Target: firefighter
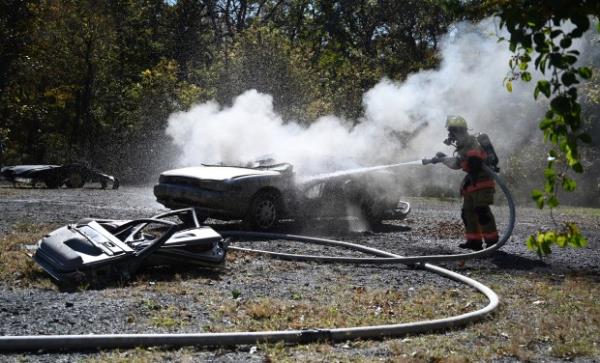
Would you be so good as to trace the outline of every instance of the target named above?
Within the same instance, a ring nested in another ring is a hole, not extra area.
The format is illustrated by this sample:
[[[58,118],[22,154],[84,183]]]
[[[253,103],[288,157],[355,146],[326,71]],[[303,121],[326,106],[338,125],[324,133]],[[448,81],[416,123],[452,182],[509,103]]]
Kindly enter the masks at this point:
[[[452,169],[461,169],[467,173],[460,186],[460,192],[463,198],[463,204],[461,212],[461,217],[465,226],[465,237],[466,241],[458,246],[464,249],[479,250],[483,249],[483,241],[488,247],[498,242],[498,233],[494,216],[490,208],[494,198],[495,184],[493,180],[482,168],[487,155],[475,136],[468,133],[466,120],[460,116],[447,116],[446,127],[448,131],[448,137],[443,143],[455,146],[454,157],[448,157],[439,151],[432,162],[441,162]]]

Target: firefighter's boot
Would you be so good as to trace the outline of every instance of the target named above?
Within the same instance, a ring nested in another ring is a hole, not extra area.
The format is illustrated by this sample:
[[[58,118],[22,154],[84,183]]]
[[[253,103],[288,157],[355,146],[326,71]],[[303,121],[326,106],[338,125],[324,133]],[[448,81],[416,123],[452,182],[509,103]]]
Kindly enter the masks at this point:
[[[486,238],[485,240],[486,248],[488,248],[494,245],[498,242],[498,238],[494,238],[488,239]]]
[[[468,239],[465,243],[459,244],[458,248],[466,249],[470,249],[476,251],[482,250],[483,248],[483,244],[481,240]]]

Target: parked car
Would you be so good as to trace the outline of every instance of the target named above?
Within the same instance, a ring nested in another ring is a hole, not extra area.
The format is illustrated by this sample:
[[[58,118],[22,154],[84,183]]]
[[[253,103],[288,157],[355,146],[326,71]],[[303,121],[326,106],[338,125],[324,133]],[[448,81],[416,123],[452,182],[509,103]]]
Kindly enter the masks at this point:
[[[160,175],[159,182],[153,189],[158,202],[169,208],[195,207],[203,220],[209,217],[224,220],[245,220],[256,230],[270,230],[279,220],[288,219],[362,217],[372,225],[388,219],[403,219],[410,213],[410,204],[400,200],[397,187],[394,183],[393,174],[383,171],[336,176],[304,182],[297,181],[291,163],[277,163],[267,160],[245,167],[218,165],[205,165],[165,171]]]
[[[114,189],[119,188],[119,181],[114,177],[97,170],[89,168],[81,164],[75,163],[64,165],[20,165],[3,167],[0,171],[1,176],[14,184],[28,184],[36,187],[39,183],[43,183],[49,188],[58,188],[64,185],[69,188],[81,188],[87,183],[99,183],[102,188],[106,188],[110,185]]]
[[[193,264],[208,267],[218,267],[224,263],[227,246],[221,235],[208,226],[200,226],[194,208],[173,211],[152,217],[133,220],[83,219],[75,223],[60,228],[43,237],[35,246],[30,246],[30,256],[50,275],[57,281],[69,283],[86,280],[92,282],[103,282],[109,279],[130,279],[140,266]]]

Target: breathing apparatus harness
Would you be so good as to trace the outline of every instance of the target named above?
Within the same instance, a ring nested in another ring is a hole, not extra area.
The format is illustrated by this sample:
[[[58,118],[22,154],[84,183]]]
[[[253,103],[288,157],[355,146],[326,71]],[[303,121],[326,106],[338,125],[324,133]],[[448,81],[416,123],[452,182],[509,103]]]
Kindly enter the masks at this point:
[[[493,171],[497,173],[501,170],[498,166],[499,160],[493,145],[489,137],[486,133],[478,133],[475,137],[478,143],[487,155],[483,163]],[[457,141],[455,131],[452,129],[456,128],[451,126],[448,129],[448,137],[443,141],[445,145],[457,147]],[[431,159],[422,159],[423,165],[432,164],[443,162],[446,157],[445,153],[439,152]]]

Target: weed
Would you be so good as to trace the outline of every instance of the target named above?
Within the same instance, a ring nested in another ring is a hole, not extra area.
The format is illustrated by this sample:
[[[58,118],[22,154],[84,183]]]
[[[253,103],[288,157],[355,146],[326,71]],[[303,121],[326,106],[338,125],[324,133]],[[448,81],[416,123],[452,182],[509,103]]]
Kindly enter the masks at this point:
[[[166,306],[154,311],[149,318],[153,326],[161,328],[171,329],[169,330],[180,328],[184,326],[189,324],[191,316],[187,310],[174,306]]]

